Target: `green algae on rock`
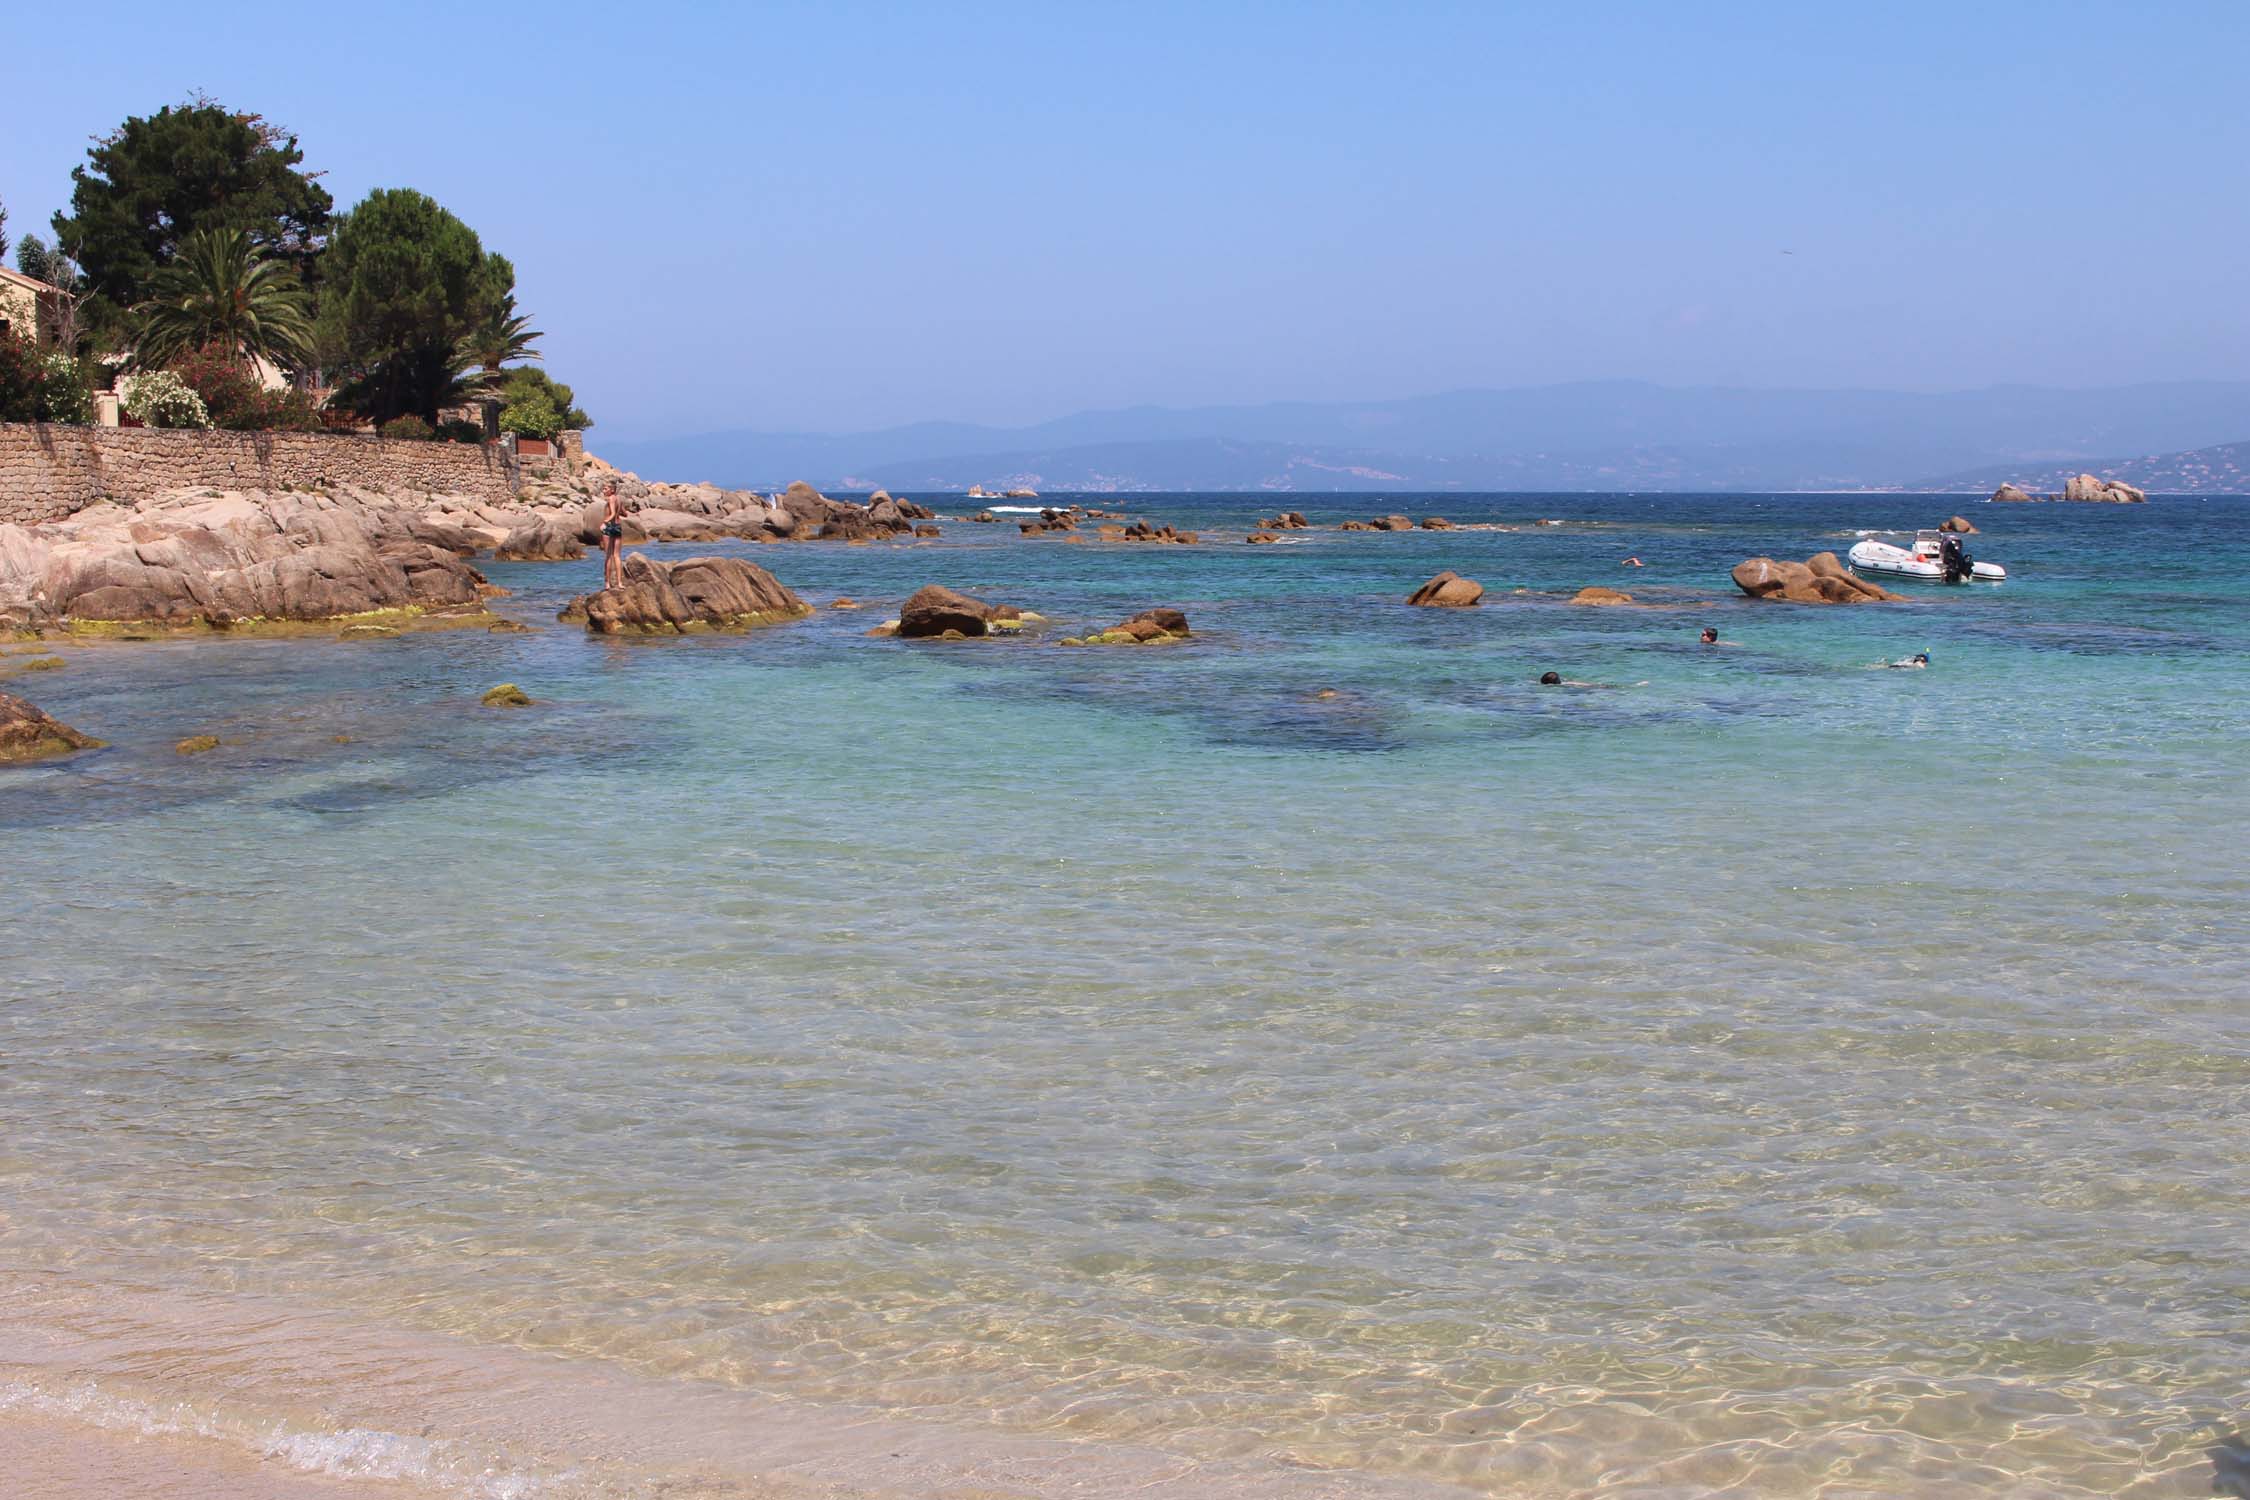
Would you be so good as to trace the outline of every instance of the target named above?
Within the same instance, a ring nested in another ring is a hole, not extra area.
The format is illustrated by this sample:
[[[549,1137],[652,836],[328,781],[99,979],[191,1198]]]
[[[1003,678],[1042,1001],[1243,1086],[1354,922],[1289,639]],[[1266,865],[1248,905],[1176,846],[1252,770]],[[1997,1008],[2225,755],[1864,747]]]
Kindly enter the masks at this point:
[[[531,706],[534,702],[518,685],[504,682],[489,689],[481,695],[480,704],[490,707],[520,707]]]
[[[24,763],[67,755],[81,750],[102,748],[106,742],[84,734],[54,719],[24,699],[0,691],[0,764]]]

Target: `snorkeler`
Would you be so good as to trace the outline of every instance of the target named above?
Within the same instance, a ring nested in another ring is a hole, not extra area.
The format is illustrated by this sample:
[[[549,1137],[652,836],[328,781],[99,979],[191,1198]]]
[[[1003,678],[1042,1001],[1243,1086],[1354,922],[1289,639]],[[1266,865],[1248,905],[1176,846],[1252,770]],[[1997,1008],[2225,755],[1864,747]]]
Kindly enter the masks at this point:
[[[1872,664],[1873,669],[1890,669],[1915,670],[1927,668],[1930,662],[1929,652],[1918,652],[1909,658]]]

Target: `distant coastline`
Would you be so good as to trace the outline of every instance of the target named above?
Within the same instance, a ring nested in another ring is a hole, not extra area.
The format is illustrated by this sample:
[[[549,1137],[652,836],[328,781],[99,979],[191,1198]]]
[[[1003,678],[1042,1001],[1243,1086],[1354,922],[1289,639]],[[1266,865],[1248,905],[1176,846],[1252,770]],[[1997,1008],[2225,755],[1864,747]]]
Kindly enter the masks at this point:
[[[606,434],[603,451],[626,469],[670,479],[770,490],[800,477],[831,491],[966,492],[973,486],[1078,494],[1211,493],[1987,493],[2004,481],[2048,491],[2082,470],[2165,494],[2250,492],[2250,383],[2191,382],[2081,390],[2004,387],[1946,393],[1684,389],[1633,382],[1599,382],[1378,401],[1093,411],[1017,429],[938,422],[839,434],[738,431],[638,440]]]

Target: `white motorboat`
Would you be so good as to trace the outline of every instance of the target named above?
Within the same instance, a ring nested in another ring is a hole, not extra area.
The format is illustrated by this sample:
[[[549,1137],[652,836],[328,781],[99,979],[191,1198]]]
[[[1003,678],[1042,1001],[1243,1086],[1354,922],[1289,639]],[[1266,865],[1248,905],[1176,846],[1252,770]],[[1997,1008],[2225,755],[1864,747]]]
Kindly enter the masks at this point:
[[[1875,537],[1862,538],[1849,549],[1846,561],[1859,572],[1945,583],[2005,581],[2007,573],[1999,564],[1972,560],[1959,534],[1933,529],[1917,531],[1911,547]]]

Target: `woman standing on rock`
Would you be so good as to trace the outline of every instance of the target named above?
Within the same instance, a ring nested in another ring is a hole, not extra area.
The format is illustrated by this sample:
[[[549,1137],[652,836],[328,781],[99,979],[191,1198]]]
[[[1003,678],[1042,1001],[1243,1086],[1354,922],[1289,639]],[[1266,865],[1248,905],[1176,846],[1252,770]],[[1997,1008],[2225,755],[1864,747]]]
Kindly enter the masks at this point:
[[[605,512],[600,532],[604,561],[604,589],[622,588],[621,544],[624,510],[615,479],[605,482]]]

